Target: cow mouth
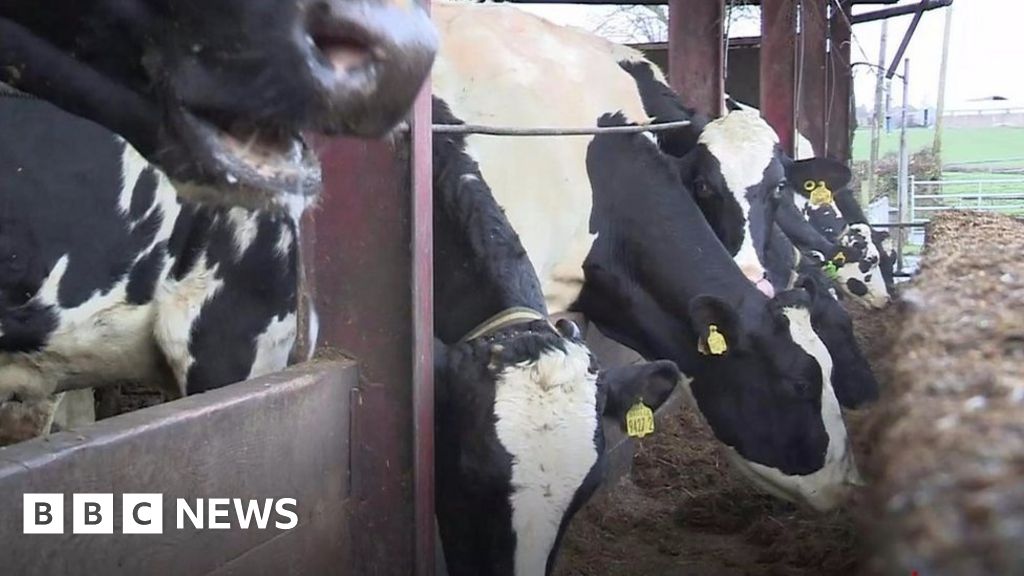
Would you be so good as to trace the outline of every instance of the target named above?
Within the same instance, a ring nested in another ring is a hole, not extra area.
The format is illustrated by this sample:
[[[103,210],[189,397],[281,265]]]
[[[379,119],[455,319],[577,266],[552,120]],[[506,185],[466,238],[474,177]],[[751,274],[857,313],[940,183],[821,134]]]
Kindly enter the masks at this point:
[[[180,196],[187,200],[208,204],[235,206],[251,209],[285,209],[293,207],[298,200],[303,206],[317,196],[322,188],[320,164],[300,133],[264,126],[229,124],[180,108],[174,114],[174,129],[188,152],[179,174],[172,174]]]

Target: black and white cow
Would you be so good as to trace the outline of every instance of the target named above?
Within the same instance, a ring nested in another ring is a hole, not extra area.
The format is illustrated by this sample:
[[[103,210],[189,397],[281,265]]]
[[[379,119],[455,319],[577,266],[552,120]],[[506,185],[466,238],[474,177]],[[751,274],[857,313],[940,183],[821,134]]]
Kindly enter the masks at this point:
[[[776,220],[790,239],[803,251],[816,251],[836,268],[834,280],[844,294],[873,308],[885,307],[892,292],[892,265],[894,257],[887,233],[874,231],[867,225],[863,213],[847,186],[851,177],[850,169],[838,161],[827,158],[813,158],[809,141],[797,134],[801,154],[796,162],[775,152],[785,169],[785,180],[776,180],[779,190],[776,205]],[[767,128],[757,109],[727,98],[729,112],[726,118],[739,114],[751,125],[750,134]],[[837,203],[842,203],[855,217],[849,227],[842,219]],[[728,223],[720,226],[727,229],[740,227],[741,220],[726,213]],[[665,94],[656,86],[646,88],[647,92],[659,94],[660,98],[673,98],[672,93]],[[760,229],[751,218],[746,226],[755,232]],[[842,197],[834,202],[832,190],[843,190]],[[666,105],[660,104],[662,111],[673,112]],[[748,162],[763,163],[750,156]],[[812,227],[805,224],[804,219],[811,219]],[[702,208],[711,216],[703,201]],[[660,119],[668,121],[674,118],[669,116]],[[838,259],[834,256],[841,252],[843,256]],[[742,160],[736,159],[737,164],[744,165]],[[794,201],[801,207],[795,210]],[[670,151],[662,142],[663,149]]]
[[[655,75],[651,64],[631,61],[622,65],[636,80],[647,112],[662,122],[690,119],[693,123],[688,127],[655,133],[659,148],[679,159],[680,175],[693,190],[697,202],[712,228],[743,270],[763,263],[767,280],[776,292],[804,286],[812,296],[811,321],[815,331],[825,344],[833,360],[832,379],[837,398],[843,407],[856,408],[878,397],[878,384],[856,341],[848,314],[834,298],[823,269],[824,264],[842,254],[840,270],[855,268],[859,257],[854,250],[832,244],[811,226],[798,211],[784,177],[791,175],[793,163],[779,152],[776,135],[755,110],[737,109],[724,117],[709,122],[682,106],[677,95]],[[736,182],[748,182],[745,187],[736,186]],[[794,244],[810,254],[805,256]],[[803,166],[817,161],[805,160]],[[752,281],[758,276],[747,274]]]
[[[460,136],[439,134],[434,140],[435,319],[436,445],[436,507],[449,575],[544,575],[552,571],[562,535],[574,513],[588,500],[602,480],[605,461],[602,415],[621,421],[626,410],[640,399],[653,410],[665,401],[681,376],[673,362],[661,361],[600,371],[574,323],[563,319],[551,325],[538,278],[516,234],[499,207]],[[442,102],[434,99],[434,122],[459,123]]]
[[[0,4],[0,81],[54,103],[69,112],[93,120],[127,139],[141,154],[168,174],[187,197],[242,206],[284,208],[290,197],[315,195],[320,186],[320,167],[299,136],[300,131],[376,136],[392,128],[406,112],[429,71],[436,48],[436,35],[424,10],[413,0],[117,0],[53,0],[42,8],[38,0],[3,0]]]
[[[0,183],[0,251],[4,276],[0,283],[0,399],[39,404],[55,393],[131,380],[155,385],[172,397],[195,393],[281,369],[286,365],[296,334],[297,280],[297,220],[303,207],[294,202],[294,213],[196,205],[181,201],[166,177],[120,138],[92,122],[77,118],[41,101],[0,98]]]
[[[896,257],[889,232],[872,229],[850,186],[852,174],[848,167],[835,161],[806,160],[795,163],[790,186],[798,193],[797,200],[802,206],[802,212],[813,227],[829,240],[854,250],[863,256],[857,261],[859,274],[844,275],[840,287],[853,298],[874,308],[884,307],[895,293],[893,272]]]
[[[676,165],[643,136],[610,138],[503,138],[468,136],[466,146],[518,235],[537,272],[549,312],[579,311],[603,332],[650,359],[672,359],[691,380],[690,392],[718,438],[728,446],[735,462],[773,493],[823,509],[836,505],[856,475],[840,410],[831,385],[831,357],[811,327],[808,293],[798,289],[767,298],[744,276],[683,187]],[[620,67],[620,62],[643,60],[637,52],[576,29],[560,27],[505,5],[435,4],[431,13],[441,35],[441,47],[432,78],[434,93],[445,100],[457,116],[468,122],[508,126],[588,126],[607,113],[619,111],[632,122],[648,120],[635,80]]]

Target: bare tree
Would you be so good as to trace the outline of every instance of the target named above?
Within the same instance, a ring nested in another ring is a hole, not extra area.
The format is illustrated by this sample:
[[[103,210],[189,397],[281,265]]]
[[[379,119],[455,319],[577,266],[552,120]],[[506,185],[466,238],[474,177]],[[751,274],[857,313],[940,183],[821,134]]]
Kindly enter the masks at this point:
[[[664,5],[622,5],[609,11],[596,18],[590,29],[596,33],[616,41],[630,43],[642,43],[663,42],[667,40],[668,24],[668,7]],[[752,0],[728,0],[726,5],[728,18],[726,25],[727,29],[732,23],[748,21],[758,21],[760,17],[760,8],[751,4]]]

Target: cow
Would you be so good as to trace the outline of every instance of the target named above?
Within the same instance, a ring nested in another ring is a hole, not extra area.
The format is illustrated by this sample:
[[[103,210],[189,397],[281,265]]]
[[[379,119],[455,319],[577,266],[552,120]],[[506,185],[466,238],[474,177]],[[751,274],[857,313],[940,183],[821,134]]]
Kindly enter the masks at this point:
[[[858,260],[859,274],[844,277],[840,285],[854,299],[873,308],[885,307],[895,293],[893,270],[896,258],[889,232],[872,229],[850,186],[852,174],[848,167],[838,162],[805,160],[795,163],[790,187],[796,191],[798,204],[802,204],[802,212],[813,227],[828,239],[860,252],[863,256]]]
[[[636,81],[647,113],[661,121],[691,120],[691,126],[655,133],[659,148],[678,159],[680,175],[693,191],[697,202],[712,228],[743,270],[754,268],[758,273],[746,276],[763,290],[762,282],[770,282],[769,294],[802,286],[815,296],[811,312],[812,326],[828,349],[833,361],[833,386],[841,406],[855,409],[878,398],[878,384],[855,339],[849,315],[836,300],[824,272],[830,262],[839,261],[835,274],[842,281],[844,274],[857,274],[860,254],[851,248],[832,244],[810,225],[795,207],[792,192],[785,179],[792,176],[794,163],[779,152],[775,133],[755,110],[738,108],[721,118],[710,121],[683,105],[674,91],[657,78],[650,63],[625,61],[622,66]],[[814,159],[796,163],[804,166],[818,161]],[[762,243],[749,240],[756,236],[764,239]],[[758,265],[764,265],[763,276]]]
[[[798,249],[777,224],[773,229],[767,249],[768,274],[776,290],[802,288],[812,296],[811,322],[815,332],[821,338],[833,360],[832,383],[837,399],[844,409],[857,409],[877,401],[879,394],[879,384],[856,339],[850,315],[840,303],[838,294],[826,272],[821,253],[806,253]]]
[[[640,400],[652,410],[663,404],[681,376],[672,361],[658,361],[600,371],[575,324],[565,318],[551,324],[537,275],[514,230],[498,205],[473,159],[466,153],[463,135],[437,135],[433,141],[434,194],[436,507],[448,575],[548,575],[553,568],[562,536],[572,516],[592,495],[602,480],[605,466],[605,441],[601,426],[602,415],[621,424],[626,411]],[[461,123],[440,100],[434,99],[434,120],[446,124]]]
[[[41,100],[0,99],[0,182],[4,183],[0,200],[0,326],[0,401],[8,402],[0,411],[12,415],[15,402],[42,407],[35,427],[23,435],[45,434],[52,421],[52,395],[126,381],[144,382],[160,389],[170,398],[200,392],[284,368],[296,338],[298,220],[305,206],[293,201],[292,212],[248,210],[240,207],[210,206],[182,200],[167,177],[125,141],[99,125],[67,113]]]
[[[219,0],[213,3],[196,0],[56,0],[41,8],[37,0],[4,0],[0,5],[0,81],[100,124],[123,137],[144,157],[167,174],[186,198],[251,208],[288,210],[287,204],[315,195],[320,186],[320,166],[299,135],[303,131],[379,137],[401,120],[428,73],[436,50],[436,35],[424,10],[413,0]]]
[[[792,211],[790,205],[794,199],[799,206],[799,211],[828,242],[835,244],[844,255],[841,260],[832,262],[838,271],[835,280],[843,294],[871,308],[883,308],[894,294],[893,271],[895,256],[888,233],[872,229],[848,186],[853,175],[845,164],[828,158],[814,158],[811,143],[797,132],[797,161],[787,164],[787,200],[780,202],[780,210]],[[786,234],[803,250],[823,251],[820,242],[801,229],[798,220],[790,218],[783,223]],[[725,98],[729,111],[743,111],[759,116],[757,109],[730,98]]]
[[[767,297],[750,283],[718,239],[682,183],[676,165],[644,136],[612,138],[495,138],[483,135],[467,137],[466,147],[518,235],[537,273],[549,312],[579,311],[603,333],[652,360],[670,359],[691,379],[686,391],[737,465],[771,493],[821,509],[834,507],[857,477],[839,407],[831,385],[831,358],[810,324],[810,294],[798,289]],[[620,121],[605,114],[619,112],[630,122],[645,123],[648,119],[635,81],[618,63],[643,60],[639,53],[576,29],[561,27],[504,5],[437,4],[431,10],[442,41],[432,76],[433,91],[448,104],[455,115],[469,123],[508,126],[592,126],[601,117],[606,124]]]

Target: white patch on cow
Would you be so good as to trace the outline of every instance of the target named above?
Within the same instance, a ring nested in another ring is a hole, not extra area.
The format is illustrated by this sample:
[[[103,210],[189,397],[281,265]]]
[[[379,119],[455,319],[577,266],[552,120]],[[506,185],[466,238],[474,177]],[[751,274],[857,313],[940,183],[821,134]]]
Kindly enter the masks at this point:
[[[296,314],[290,312],[281,319],[272,318],[266,329],[256,338],[256,355],[247,378],[250,379],[277,371],[287,364],[288,358],[296,337]]]
[[[433,5],[432,18],[439,31],[441,46],[432,73],[433,92],[447,102],[455,116],[468,123],[521,127],[569,127],[592,126],[601,115],[621,110],[631,122],[648,123],[634,79],[617,64],[622,60],[644,60],[638,51],[607,41],[583,30],[559,26],[509,5],[487,4],[468,6],[438,2]],[[583,281],[582,263],[594,241],[589,225],[593,196],[586,168],[586,153],[590,138],[495,138],[487,136],[468,136],[467,153],[480,164],[481,173],[518,234],[540,280],[550,313],[564,312],[579,294]],[[569,98],[552,98],[553,94],[573,96]]]
[[[122,214],[128,214],[130,210],[134,189],[138,179],[144,170],[150,166],[146,160],[120,137],[117,138],[124,147],[121,165],[122,170],[121,179],[121,188],[118,200],[118,206]]]
[[[822,373],[821,417],[829,440],[822,469],[807,475],[788,475],[775,468],[748,461],[742,458],[733,450],[729,450],[730,458],[736,466],[758,486],[777,497],[792,501],[805,503],[820,511],[828,511],[841,503],[851,485],[862,485],[862,481],[854,461],[840,407],[831,384],[832,360],[824,344],[812,329],[809,312],[805,308],[787,307],[783,311],[789,322],[792,339],[802,349],[817,360]]]
[[[227,211],[227,219],[231,226],[236,254],[236,259],[241,259],[254,241],[258,233],[259,226],[257,213],[241,208],[232,208]]]
[[[774,130],[754,111],[738,110],[709,123],[702,132],[698,142],[706,146],[708,150],[719,162],[721,172],[728,188],[738,203],[746,221],[742,243],[734,260],[747,278],[756,283],[765,276],[765,269],[757,254],[749,228],[750,205],[746,195],[747,189],[762,182],[765,170],[774,158],[778,138]]]
[[[515,576],[534,576],[545,573],[545,567],[563,518],[577,490],[598,459],[594,438],[598,426],[597,407],[597,374],[590,372],[590,355],[584,346],[566,341],[566,351],[548,349],[537,360],[505,368],[497,377],[494,408],[497,437],[512,458],[512,493],[510,497],[512,512],[512,527],[516,535]]]
[[[794,203],[800,212],[806,216],[809,202],[809,200],[803,196],[799,194],[793,194]]]
[[[155,299],[156,313],[154,335],[170,366],[180,389],[180,393],[184,394],[187,374],[194,360],[189,350],[190,336],[194,323],[201,313],[203,306],[218,293],[223,286],[223,280],[217,277],[217,266],[209,267],[205,253],[195,264],[192,270],[184,277],[179,280],[168,278],[158,286]]]
[[[282,260],[287,261],[289,254],[295,240],[291,229],[282,223],[279,227],[280,232],[276,243],[275,244],[275,252]]]

